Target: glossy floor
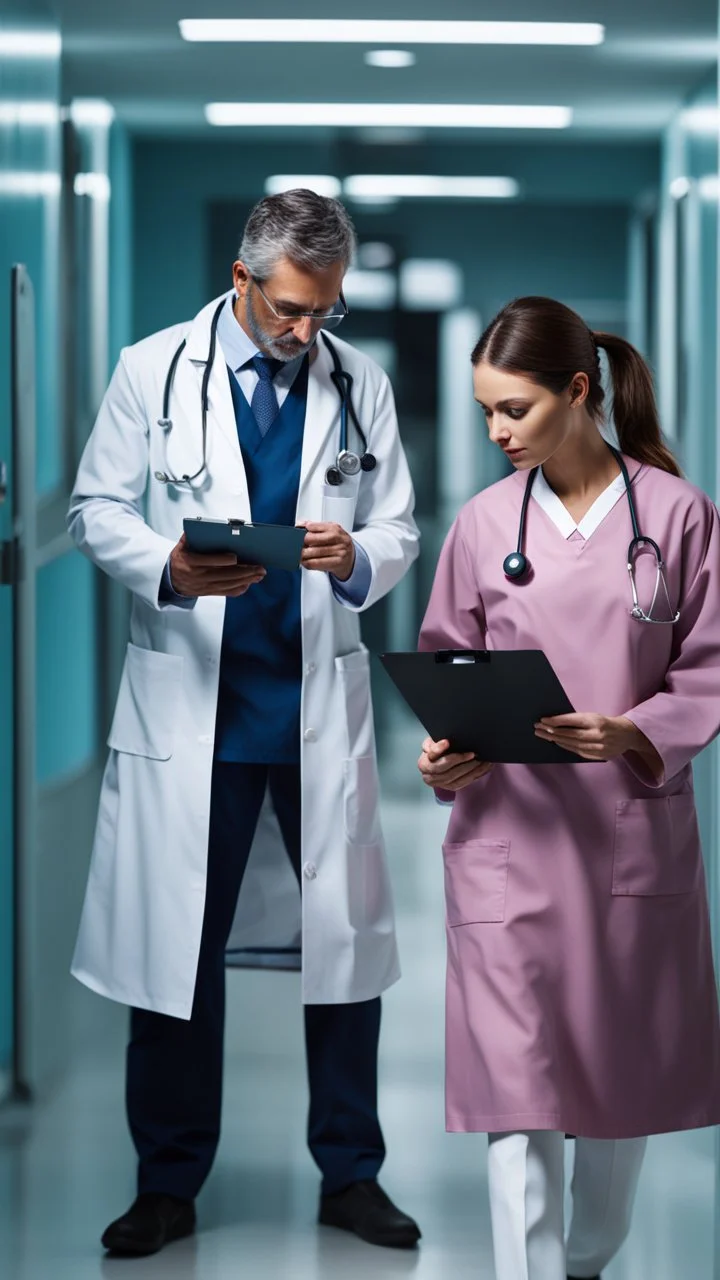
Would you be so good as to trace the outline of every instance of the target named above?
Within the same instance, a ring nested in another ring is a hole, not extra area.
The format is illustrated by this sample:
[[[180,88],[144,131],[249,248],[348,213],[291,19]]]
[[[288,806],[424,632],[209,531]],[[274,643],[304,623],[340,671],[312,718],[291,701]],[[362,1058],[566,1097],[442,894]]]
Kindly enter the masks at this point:
[[[443,1133],[443,986],[444,952],[439,847],[447,815],[424,792],[411,789],[406,797],[388,802],[385,812],[398,904],[404,979],[386,996],[381,1065],[381,1111],[389,1152],[381,1181],[401,1206],[417,1217],[425,1234],[420,1250],[411,1254],[375,1249],[341,1233],[314,1226],[318,1178],[304,1146],[305,1079],[297,980],[289,975],[231,974],[223,1139],[216,1167],[198,1203],[200,1232],[193,1241],[178,1243],[154,1258],[127,1263],[103,1258],[98,1235],[132,1198],[132,1154],[124,1123],[122,1092],[124,1017],[119,1010],[115,1033],[88,1051],[54,1097],[33,1111],[8,1110],[0,1115],[0,1275],[6,1280],[95,1280],[99,1277],[188,1280],[282,1280],[355,1280],[413,1275],[419,1280],[492,1280],[484,1138]],[[605,1280],[712,1280],[714,1134],[702,1132],[651,1141],[631,1238]]]

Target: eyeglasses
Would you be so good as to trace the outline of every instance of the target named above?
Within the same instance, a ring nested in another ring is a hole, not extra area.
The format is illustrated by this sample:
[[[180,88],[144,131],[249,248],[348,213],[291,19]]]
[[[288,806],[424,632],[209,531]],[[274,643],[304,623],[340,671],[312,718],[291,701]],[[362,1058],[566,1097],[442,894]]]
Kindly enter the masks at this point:
[[[291,323],[298,320],[308,319],[324,328],[336,328],[348,314],[349,310],[341,290],[337,303],[327,311],[321,312],[312,312],[296,311],[288,314],[279,312],[267,296],[256,279],[252,277],[254,283],[273,316],[279,321]]]

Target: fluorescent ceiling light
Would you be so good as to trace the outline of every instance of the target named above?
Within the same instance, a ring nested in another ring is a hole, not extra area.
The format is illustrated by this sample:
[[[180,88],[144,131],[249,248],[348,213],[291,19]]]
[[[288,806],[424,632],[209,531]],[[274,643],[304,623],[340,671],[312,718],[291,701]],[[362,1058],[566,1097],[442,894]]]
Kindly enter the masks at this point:
[[[0,57],[27,58],[55,58],[60,55],[62,45],[60,33],[31,30],[6,30],[0,32]]]
[[[58,173],[47,171],[34,172],[30,171],[0,171],[0,196],[23,196],[30,197],[59,195],[61,188],[61,179]]]
[[[74,194],[81,196],[85,196],[105,202],[110,201],[111,191],[111,184],[107,174],[100,172],[77,173],[74,180]]]
[[[364,61],[370,66],[393,69],[404,68],[414,65],[416,61],[416,55],[409,50],[389,49],[378,49],[365,52]]]
[[[360,267],[371,270],[384,269],[391,267],[395,261],[395,251],[391,245],[380,241],[365,241],[358,247],[358,260]]]
[[[401,264],[400,275],[400,297],[402,306],[410,310],[444,310],[459,305],[462,298],[463,286],[463,275],[459,266],[452,261],[440,260],[408,259]]]
[[[572,119],[572,108],[559,106],[545,106],[406,103],[401,104],[360,103],[216,102],[205,105],[206,120],[212,125],[222,126],[271,127],[370,127],[562,129],[570,126]]]
[[[684,176],[679,176],[670,182],[669,187],[669,192],[672,198],[676,200],[680,200],[686,197],[689,193],[691,189],[691,183],[688,177]]]
[[[717,201],[720,197],[720,176],[717,174],[707,174],[698,179],[698,191],[701,199],[709,201]]]
[[[520,191],[516,179],[501,177],[476,177],[468,176],[454,177],[423,175],[355,175],[346,179],[344,185],[345,195],[352,199],[389,198],[395,199],[410,198],[435,198],[506,199],[516,197]]]
[[[716,134],[720,129],[720,110],[714,106],[688,108],[681,113],[681,122],[685,129],[691,133],[704,134]]]
[[[395,306],[397,291],[397,281],[394,273],[383,271],[368,271],[351,269],[347,274],[343,283],[343,291],[349,306],[353,308],[373,310],[386,310]]]
[[[71,119],[76,126],[97,126],[110,127],[115,117],[115,111],[110,103],[102,99],[91,99],[74,99],[71,104],[70,111]]]
[[[600,45],[604,39],[604,26],[595,23],[550,22],[382,20],[238,19],[186,19],[179,22],[180,32],[184,40],[196,42],[331,43],[357,43],[375,45],[438,44],[577,45]]]
[[[340,197],[342,187],[340,180],[330,175],[272,175],[265,180],[265,194],[274,195],[299,188],[308,189],[319,195],[332,198]]]
[[[7,101],[0,101],[0,125],[23,126],[51,126],[57,124],[60,118],[60,112],[56,103],[49,101]]]

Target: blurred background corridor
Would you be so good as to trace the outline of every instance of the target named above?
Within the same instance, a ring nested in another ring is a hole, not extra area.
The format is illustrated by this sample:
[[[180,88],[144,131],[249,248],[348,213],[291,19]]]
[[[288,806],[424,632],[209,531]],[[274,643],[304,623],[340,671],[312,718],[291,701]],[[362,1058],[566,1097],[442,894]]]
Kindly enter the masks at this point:
[[[363,616],[363,639],[373,653],[414,647],[440,544],[460,504],[505,473],[473,398],[468,355],[484,324],[514,295],[548,293],[578,310],[591,327],[623,334],[646,354],[655,374],[663,426],[688,478],[719,500],[718,445],[718,0],[503,0],[395,0],[383,5],[214,0],[211,8],[176,0],[2,0],[0,24],[0,1276],[9,1280],[82,1280],[118,1274],[126,1264],[103,1258],[98,1236],[132,1192],[133,1160],[122,1108],[127,1010],[93,995],[68,975],[89,858],[107,735],[127,642],[128,598],[72,549],[64,519],[79,457],[121,348],[185,318],[227,288],[245,217],[261,195],[301,185],[345,200],[361,243],[345,292],[350,310],[341,335],[373,356],[393,379],[403,440],[414,479],[423,548],[401,586]],[[440,845],[447,818],[420,782],[415,766],[421,735],[378,666],[373,674],[386,834],[397,905],[404,978],[384,999],[380,1100],[389,1153],[383,1182],[424,1228],[420,1253],[402,1256],[314,1226],[318,1178],[304,1146],[306,1092],[297,976],[283,973],[231,972],[223,1138],[215,1174],[201,1197],[199,1237],[129,1266],[135,1276],[201,1280],[392,1276],[493,1278],[483,1138],[446,1135],[443,1126],[443,907]],[[606,1280],[720,1280],[720,1148],[709,1130],[652,1139],[632,1235]],[[720,937],[720,759],[715,745],[696,761],[695,776],[716,937]],[[478,42],[458,23],[562,23],[553,33],[495,29]],[[282,30],[206,28],[187,19],[283,20]],[[322,37],[304,32],[300,19],[324,20]]]

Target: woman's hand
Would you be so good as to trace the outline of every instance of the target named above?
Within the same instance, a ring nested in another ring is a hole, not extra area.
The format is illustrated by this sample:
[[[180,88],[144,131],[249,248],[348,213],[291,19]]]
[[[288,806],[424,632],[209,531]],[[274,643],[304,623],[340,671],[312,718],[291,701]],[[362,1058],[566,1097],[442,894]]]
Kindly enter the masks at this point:
[[[663,768],[662,760],[648,738],[626,717],[606,717],[596,713],[573,713],[554,717],[545,717],[535,725],[535,735],[543,740],[554,742],[563,749],[574,752],[585,759],[595,761],[608,761],[630,752],[639,754],[658,777],[662,776]]]
[[[487,774],[493,767],[492,763],[478,761],[473,753],[449,753],[449,740],[441,740],[436,742],[427,737],[422,746],[422,752],[418,761],[418,767],[426,786],[457,792]]]

